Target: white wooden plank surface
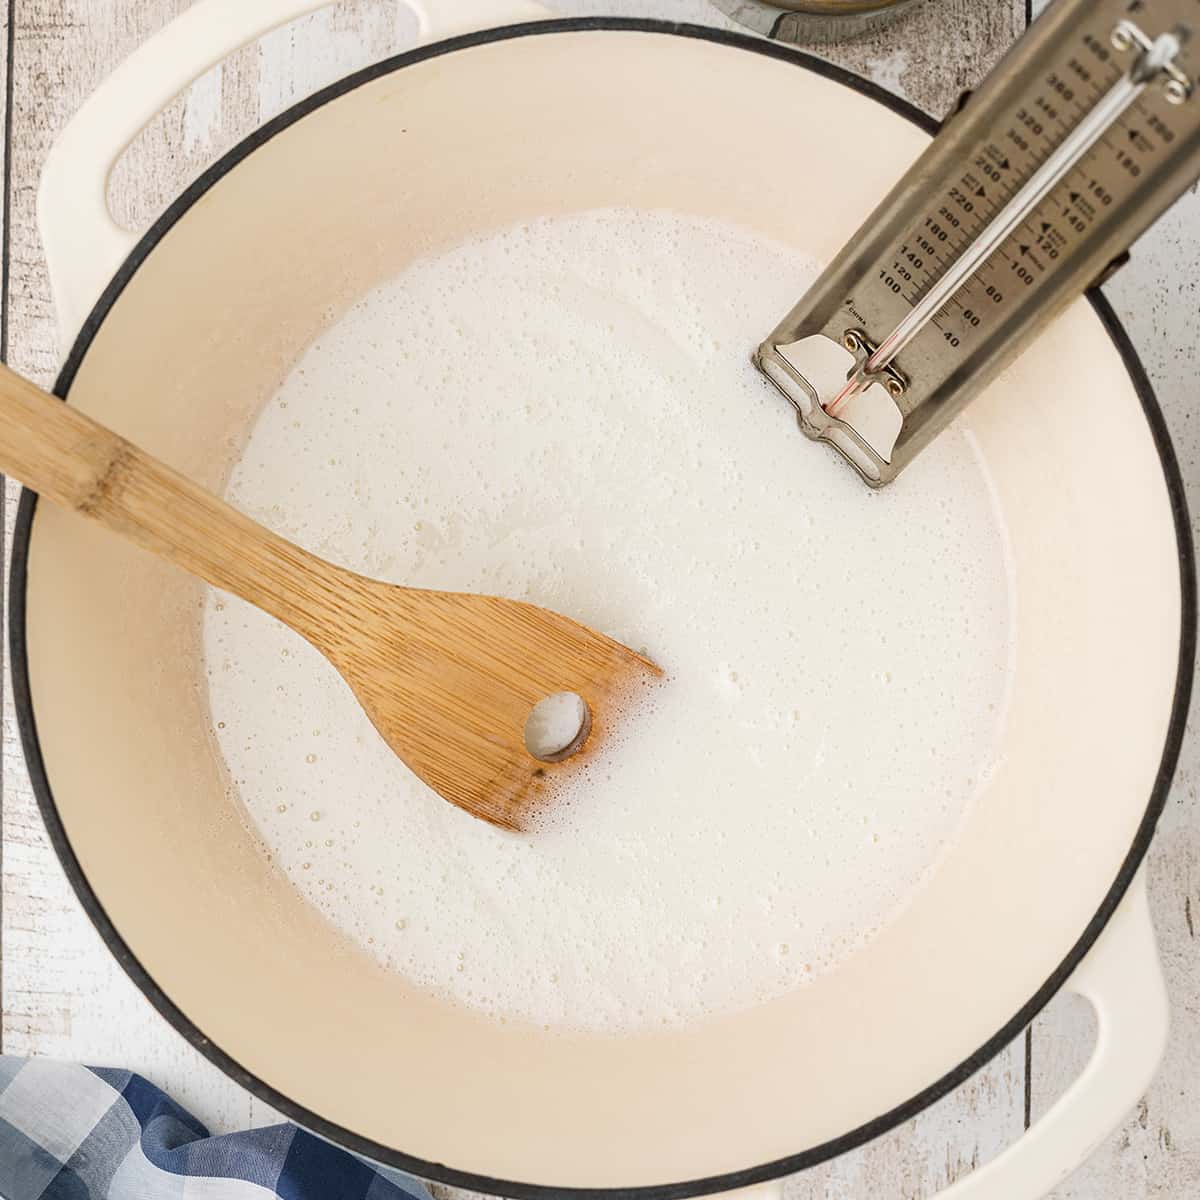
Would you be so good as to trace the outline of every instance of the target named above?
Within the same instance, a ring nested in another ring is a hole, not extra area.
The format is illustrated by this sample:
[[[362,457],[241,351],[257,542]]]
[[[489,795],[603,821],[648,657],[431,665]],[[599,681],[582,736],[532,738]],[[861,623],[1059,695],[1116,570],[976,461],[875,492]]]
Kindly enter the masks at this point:
[[[273,1120],[272,1113],[205,1063],[156,1015],[112,962],[75,902],[45,839],[25,778],[6,697],[3,832],[3,1049],[134,1066],[171,1090],[216,1130]],[[77,104],[131,47],[187,5],[188,0],[17,0],[10,305],[10,362],[35,378],[48,382],[55,368],[55,331],[33,219],[33,193],[47,145]],[[281,31],[213,72],[148,131],[113,181],[114,208],[125,221],[138,228],[207,162],[257,124],[316,87],[405,43],[412,27],[392,3],[354,0]],[[1200,983],[1191,931],[1200,914],[1200,822],[1191,798],[1196,757],[1191,745],[1155,855],[1152,889],[1165,942],[1176,1009],[1175,1054],[1143,1110],[1058,1196],[1063,1200],[1183,1196],[1200,1193],[1200,1114],[1192,1089],[1200,1075]],[[918,1200],[1008,1143],[1023,1128],[1026,1082],[1024,1044],[1019,1043],[963,1088],[915,1121],[857,1154],[788,1182],[789,1199]],[[1022,23],[1022,0],[931,0],[901,35],[827,53],[937,112],[981,72]],[[1196,292],[1190,291],[1190,314],[1179,314],[1193,284],[1179,267],[1181,233],[1187,221],[1195,260],[1199,211],[1195,204],[1149,240],[1145,252],[1111,289],[1124,311],[1139,310],[1132,324],[1173,417],[1190,483],[1200,485],[1197,434],[1182,405],[1196,368]],[[1083,1058],[1090,1033],[1085,1013],[1052,1011],[1036,1026],[1031,1094],[1036,1115],[1064,1085]],[[702,0],[550,0],[560,12],[654,14],[733,27],[728,17]],[[1147,307],[1138,294],[1153,283],[1156,298]],[[1200,279],[1194,260],[1189,279]]]

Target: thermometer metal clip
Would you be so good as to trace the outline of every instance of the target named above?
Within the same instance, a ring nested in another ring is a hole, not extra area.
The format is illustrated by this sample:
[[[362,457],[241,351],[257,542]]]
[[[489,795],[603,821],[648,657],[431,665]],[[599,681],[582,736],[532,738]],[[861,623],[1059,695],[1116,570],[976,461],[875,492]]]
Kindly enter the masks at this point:
[[[806,435],[833,444],[872,487],[886,485],[1068,302],[1112,271],[1136,238],[1200,176],[1200,0],[1056,0],[953,116],[808,292],[755,353],[756,364],[796,408]]]

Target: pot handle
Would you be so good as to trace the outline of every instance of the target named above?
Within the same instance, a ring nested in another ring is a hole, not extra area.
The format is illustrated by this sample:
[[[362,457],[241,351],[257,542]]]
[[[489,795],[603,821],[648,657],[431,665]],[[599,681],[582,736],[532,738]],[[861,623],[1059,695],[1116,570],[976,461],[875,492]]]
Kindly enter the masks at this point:
[[[1098,1020],[1097,1045],[1084,1071],[1052,1108],[1016,1142],[991,1161],[937,1194],[935,1200],[1040,1200],[1079,1167],[1130,1112],[1153,1079],[1165,1052],[1169,1023],[1168,997],[1151,918],[1143,867],[1090,953],[1064,986],[1064,990],[1083,996],[1093,1004]],[[743,1200],[782,1200],[782,1181],[778,1180],[727,1194]]]
[[[136,49],[84,103],[53,144],[44,165],[38,197],[38,221],[59,321],[60,345],[68,348],[100,295],[140,238],[115,223],[106,200],[110,175],[121,154],[148,123],[182,91],[222,59],[281,25],[328,5],[332,0],[197,0],[188,10]],[[532,0],[401,0],[416,16],[422,42],[474,29],[552,15]]]
[[[1143,866],[1095,946],[1064,987],[1088,1000],[1096,1011],[1098,1030],[1096,1049],[1083,1072],[1058,1101],[1019,1141],[981,1168],[941,1192],[936,1200],[1039,1200],[1080,1166],[1127,1116],[1152,1082],[1165,1052],[1169,1029],[1169,1001],[1151,917]]]

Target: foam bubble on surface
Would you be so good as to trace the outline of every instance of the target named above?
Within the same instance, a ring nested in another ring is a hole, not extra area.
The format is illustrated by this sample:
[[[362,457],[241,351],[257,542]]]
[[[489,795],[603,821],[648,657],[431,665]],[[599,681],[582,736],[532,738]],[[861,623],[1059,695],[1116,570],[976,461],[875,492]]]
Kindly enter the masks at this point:
[[[521,224],[419,263],[360,301],[310,347],[258,422],[228,486],[232,503],[323,556],[395,583],[502,594],[552,607],[648,652],[670,675],[527,837],[504,833],[455,810],[424,787],[389,753],[332,669],[303,641],[243,602],[211,597],[204,627],[212,720],[232,781],[267,852],[339,930],[419,987],[503,1019],[559,1028],[618,1031],[676,1025],[774,998],[831,970],[895,916],[953,842],[997,754],[1012,654],[1006,550],[983,467],[966,433],[952,428],[886,491],[871,493],[836,456],[802,438],[789,408],[749,365],[749,352],[816,275],[816,263],[734,227],[661,212],[599,211]]]

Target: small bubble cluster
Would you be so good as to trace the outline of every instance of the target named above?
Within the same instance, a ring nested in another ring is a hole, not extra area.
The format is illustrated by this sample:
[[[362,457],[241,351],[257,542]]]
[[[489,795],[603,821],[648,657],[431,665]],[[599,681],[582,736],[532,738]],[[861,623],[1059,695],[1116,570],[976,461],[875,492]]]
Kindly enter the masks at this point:
[[[749,352],[816,275],[818,263],[738,228],[668,213],[600,211],[521,224],[420,262],[361,300],[309,347],[254,428],[228,486],[231,502],[313,551],[362,573],[409,585],[504,594],[562,611],[651,654],[669,679],[632,702],[628,720],[558,791],[525,837],[497,831],[436,798],[389,752],[330,665],[298,637],[239,601],[210,599],[203,632],[215,735],[255,837],[311,904],[384,966],[446,1000],[541,1028],[625,1030],[677,1026],[813,985],[893,919],[953,843],[999,754],[1012,654],[1007,553],[982,462],[965,426],[948,431],[888,491],[872,493],[836,457],[799,435],[791,410],[749,365]]]

